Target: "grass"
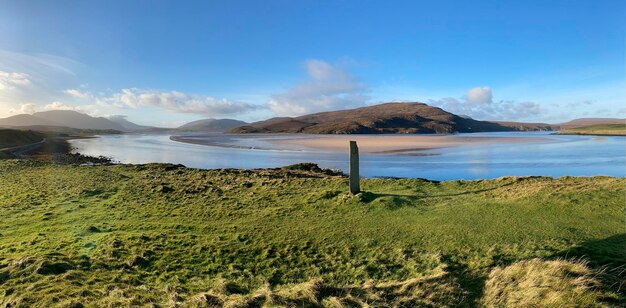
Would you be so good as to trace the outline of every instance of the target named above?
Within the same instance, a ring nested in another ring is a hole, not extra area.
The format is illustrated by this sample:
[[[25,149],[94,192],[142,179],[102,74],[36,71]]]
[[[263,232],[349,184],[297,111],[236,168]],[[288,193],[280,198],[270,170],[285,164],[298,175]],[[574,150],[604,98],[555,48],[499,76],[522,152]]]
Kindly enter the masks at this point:
[[[534,259],[519,262],[503,268],[496,268],[490,274],[486,285],[483,305],[491,307],[595,307],[602,307],[601,301],[603,297],[608,296],[600,289],[600,283],[595,272],[588,267],[585,262],[560,260],[545,261],[538,259]]]
[[[620,124],[602,124],[592,125],[574,128],[566,129],[558,133],[559,134],[589,135],[596,135],[619,136],[626,136],[626,124],[622,123]]]
[[[497,282],[511,280],[511,274],[493,274],[495,270],[516,267],[530,268],[533,260],[584,259],[593,282],[582,294],[601,304],[619,306],[625,303],[620,271],[626,266],[626,227],[623,207],[626,203],[626,179],[606,177],[504,178],[494,180],[433,182],[416,179],[363,179],[364,193],[354,196],[347,193],[347,178],[300,170],[197,170],[174,165],[120,165],[89,167],[65,166],[29,161],[7,160],[0,164],[0,303],[27,306],[107,306],[111,305],[204,306],[362,306],[474,306],[484,304]],[[595,289],[603,296],[588,295]]]

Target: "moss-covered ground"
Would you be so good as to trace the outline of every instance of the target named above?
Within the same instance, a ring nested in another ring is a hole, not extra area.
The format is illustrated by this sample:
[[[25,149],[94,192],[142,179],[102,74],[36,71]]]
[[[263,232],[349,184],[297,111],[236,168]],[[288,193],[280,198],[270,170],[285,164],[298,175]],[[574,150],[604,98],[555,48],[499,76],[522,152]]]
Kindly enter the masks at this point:
[[[88,167],[54,165],[32,161],[0,160],[0,303],[16,306],[223,306],[472,306],[499,301],[482,299],[486,282],[491,272],[524,260],[584,259],[589,269],[598,273],[597,296],[592,298],[602,304],[618,306],[624,304],[622,280],[618,278],[626,263],[626,223],[624,213],[626,201],[626,179],[606,177],[580,178],[503,178],[492,180],[433,182],[416,179],[363,179],[363,193],[353,196],[347,193],[347,178],[295,170],[200,170],[171,165],[119,165]]]

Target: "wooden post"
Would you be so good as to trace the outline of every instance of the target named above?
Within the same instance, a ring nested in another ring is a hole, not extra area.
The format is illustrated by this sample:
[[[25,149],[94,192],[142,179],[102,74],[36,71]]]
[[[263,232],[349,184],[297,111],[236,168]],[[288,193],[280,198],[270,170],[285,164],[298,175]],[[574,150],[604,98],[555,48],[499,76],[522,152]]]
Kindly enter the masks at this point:
[[[360,187],[359,164],[359,154],[358,147],[356,141],[350,141],[350,147],[349,152],[350,150],[349,181],[350,191],[352,194],[356,194],[360,192]]]

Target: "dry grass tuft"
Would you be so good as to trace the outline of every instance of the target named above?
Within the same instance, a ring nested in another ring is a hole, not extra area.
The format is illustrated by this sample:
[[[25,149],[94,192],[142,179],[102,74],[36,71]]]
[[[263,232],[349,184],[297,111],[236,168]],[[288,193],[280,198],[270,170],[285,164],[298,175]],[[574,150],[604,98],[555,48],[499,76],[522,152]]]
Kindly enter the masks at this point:
[[[219,291],[213,290],[191,297],[185,306],[202,307],[350,307],[451,307],[461,304],[466,294],[448,273],[442,271],[430,276],[410,279],[405,281],[395,281],[380,283],[368,282],[361,285],[343,286],[337,286],[326,283],[320,279],[313,279],[303,283],[280,286],[272,290],[268,284],[248,294],[223,294],[224,288]]]
[[[533,259],[518,262],[504,268],[498,267],[492,270],[486,283],[482,304],[488,307],[603,307],[602,300],[607,296],[601,289],[599,278],[600,273],[594,271],[588,267],[586,262],[582,261],[555,260],[547,261],[539,259]]]

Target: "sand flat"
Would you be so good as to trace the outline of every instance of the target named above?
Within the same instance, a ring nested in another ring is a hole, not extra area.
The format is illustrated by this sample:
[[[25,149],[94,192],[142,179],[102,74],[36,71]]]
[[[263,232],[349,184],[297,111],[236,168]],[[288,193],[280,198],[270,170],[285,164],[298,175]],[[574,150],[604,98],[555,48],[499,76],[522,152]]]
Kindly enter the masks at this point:
[[[421,135],[325,135],[314,136],[308,135],[302,137],[279,139],[266,139],[265,141],[278,145],[284,148],[286,146],[292,146],[296,148],[306,148],[314,150],[334,151],[347,152],[349,141],[353,140],[357,141],[361,153],[399,153],[413,151],[429,150],[431,149],[456,146],[507,143],[518,143],[547,142],[555,139],[540,137],[508,137],[486,136],[461,136]]]

